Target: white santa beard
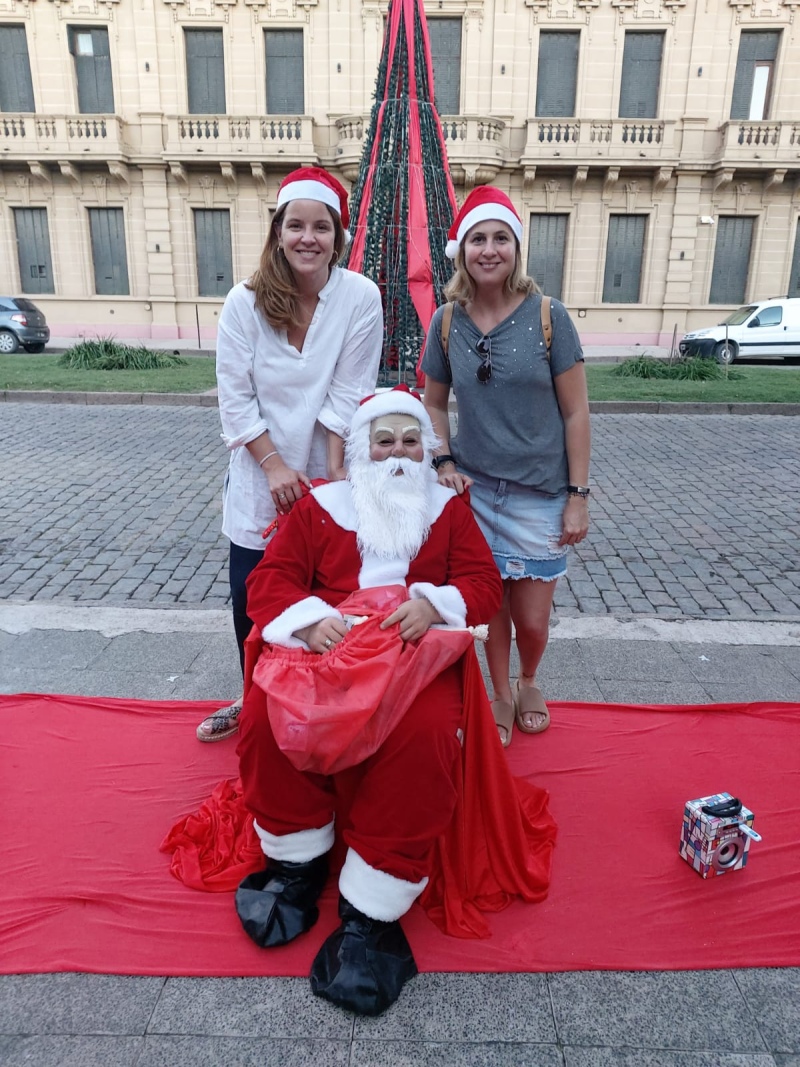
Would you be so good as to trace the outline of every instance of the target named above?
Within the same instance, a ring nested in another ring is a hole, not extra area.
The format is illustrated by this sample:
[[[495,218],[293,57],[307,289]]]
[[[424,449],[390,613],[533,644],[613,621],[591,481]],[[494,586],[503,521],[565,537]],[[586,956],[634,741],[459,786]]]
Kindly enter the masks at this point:
[[[430,533],[430,490],[432,483],[428,464],[407,459],[390,458],[381,462],[371,460],[351,462],[348,476],[352,489],[352,499],[357,518],[357,543],[362,556],[372,554],[384,559],[413,559]]]

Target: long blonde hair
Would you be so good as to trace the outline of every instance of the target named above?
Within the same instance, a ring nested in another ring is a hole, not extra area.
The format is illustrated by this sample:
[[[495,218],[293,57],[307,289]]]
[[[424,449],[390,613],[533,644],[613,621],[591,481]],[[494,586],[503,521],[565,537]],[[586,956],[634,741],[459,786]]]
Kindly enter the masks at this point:
[[[296,281],[279,243],[282,222],[288,205],[284,204],[275,212],[257,269],[246,282],[246,287],[254,292],[256,306],[274,329],[288,328],[301,324],[301,318]],[[340,259],[346,246],[344,228],[338,214],[330,206],[325,205],[334,225],[334,254],[328,267],[332,268]]]
[[[476,293],[476,284],[466,268],[464,254],[464,242],[461,241],[454,261],[455,271],[443,291],[446,299],[464,305],[472,301]],[[523,270],[520,244],[515,235],[515,260],[513,270],[505,281],[503,290],[505,295],[539,293],[541,289],[534,279]]]

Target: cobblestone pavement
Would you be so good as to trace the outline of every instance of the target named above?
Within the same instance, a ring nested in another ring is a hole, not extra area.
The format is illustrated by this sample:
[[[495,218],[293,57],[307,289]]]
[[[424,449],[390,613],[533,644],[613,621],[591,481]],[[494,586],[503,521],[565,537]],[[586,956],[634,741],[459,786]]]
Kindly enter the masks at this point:
[[[220,492],[227,456],[220,441],[217,411],[203,408],[18,404],[4,406],[0,427],[0,594],[22,600],[220,608],[227,603],[227,544],[220,534]],[[571,560],[568,581],[559,583],[555,608],[560,615],[649,613],[663,616],[750,619],[800,617],[800,496],[800,434],[797,419],[777,416],[594,415],[592,534]]]

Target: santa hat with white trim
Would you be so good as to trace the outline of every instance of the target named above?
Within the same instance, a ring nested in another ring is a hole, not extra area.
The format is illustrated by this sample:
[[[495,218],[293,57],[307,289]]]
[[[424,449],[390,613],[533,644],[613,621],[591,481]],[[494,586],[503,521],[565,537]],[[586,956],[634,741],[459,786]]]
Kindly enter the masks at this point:
[[[492,220],[503,222],[510,227],[518,242],[522,242],[522,224],[521,219],[508,196],[500,190],[487,185],[476,188],[468,196],[457,215],[448,233],[448,240],[445,250],[446,257],[455,259],[459,248],[464,238],[470,229],[480,222]]]
[[[439,443],[430,418],[418,394],[404,383],[365,398],[357,409],[351,421],[346,447],[349,459],[355,458],[360,459],[367,458],[369,451],[369,432],[372,422],[378,418],[391,415],[407,415],[415,419],[420,425],[422,433],[422,444],[427,454],[432,453]]]
[[[279,188],[277,200],[278,208],[294,200],[301,199],[317,201],[325,204],[340,216],[345,232],[345,242],[350,243],[348,195],[341,183],[327,171],[319,167],[301,167],[292,172],[284,179]]]

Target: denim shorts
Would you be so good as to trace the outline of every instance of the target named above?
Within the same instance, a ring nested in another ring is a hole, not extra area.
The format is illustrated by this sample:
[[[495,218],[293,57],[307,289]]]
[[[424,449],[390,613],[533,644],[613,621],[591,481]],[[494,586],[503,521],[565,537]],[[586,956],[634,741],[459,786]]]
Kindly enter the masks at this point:
[[[553,581],[566,574],[568,546],[558,546],[562,530],[562,515],[567,499],[567,492],[552,496],[514,482],[490,477],[464,470],[475,481],[469,490],[473,513],[488,543],[502,578],[515,580],[525,578]]]

